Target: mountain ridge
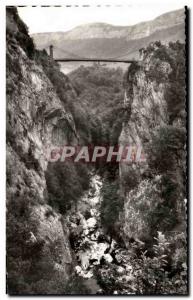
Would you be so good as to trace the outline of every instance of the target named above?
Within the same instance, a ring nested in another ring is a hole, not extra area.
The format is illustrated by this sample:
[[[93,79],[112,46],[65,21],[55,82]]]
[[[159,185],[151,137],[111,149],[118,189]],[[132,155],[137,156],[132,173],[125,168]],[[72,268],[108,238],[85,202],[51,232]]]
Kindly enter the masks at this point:
[[[153,27],[154,23],[158,23],[162,26],[168,28],[166,27],[171,27],[179,24],[183,22],[184,16],[184,9],[181,9],[163,14],[149,21],[145,21],[132,25],[127,26],[115,25],[103,22],[89,23],[84,24],[77,26],[76,27],[72,29],[67,31],[51,32],[36,33],[31,35],[32,37],[36,37],[37,35],[56,34],[62,34],[64,39],[77,39],[76,33],[82,33],[86,34],[86,36],[84,35],[77,38],[79,39],[83,39],[87,37],[89,38],[93,38],[93,36],[87,34],[91,34],[89,32],[85,32],[85,29],[92,29],[99,30],[102,28],[103,31],[107,31],[109,35],[109,30],[116,30],[123,31],[122,37],[123,36],[124,36],[136,29],[142,26],[146,26]],[[166,25],[162,23],[166,23],[167,19],[170,23]],[[97,33],[95,33],[95,38],[97,34],[101,34],[101,31]],[[104,37],[109,38],[112,36],[110,35]],[[115,32],[115,37],[117,37],[117,32]],[[96,37],[101,38],[101,35]],[[157,31],[157,28],[153,28],[156,29]],[[153,29],[152,27],[151,30]]]
[[[64,32],[39,33],[31,35],[38,49],[44,49],[48,50],[50,44],[54,45],[54,51],[55,57],[60,58],[64,57],[68,58],[72,58],[73,54],[77,56],[86,57],[91,59],[95,57],[99,57],[108,58],[122,55],[126,58],[138,58],[138,53],[139,49],[146,46],[151,42],[159,40],[163,43],[167,43],[170,41],[178,41],[185,42],[185,12],[183,8],[178,10],[172,11],[159,16],[150,21],[138,23],[138,24],[130,26],[118,26],[105,23],[90,23],[78,26],[71,30]],[[123,54],[127,52],[126,56]]]

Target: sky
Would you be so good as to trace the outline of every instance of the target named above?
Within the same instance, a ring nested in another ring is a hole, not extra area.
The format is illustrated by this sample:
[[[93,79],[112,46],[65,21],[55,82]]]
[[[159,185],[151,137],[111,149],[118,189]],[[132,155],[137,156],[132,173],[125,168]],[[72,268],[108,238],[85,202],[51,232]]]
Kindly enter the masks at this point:
[[[135,0],[134,2],[131,0],[121,6],[115,5],[108,7],[106,5],[98,6],[93,4],[88,7],[84,7],[80,6],[76,7],[73,5],[70,7],[62,6],[64,7],[42,7],[38,6],[34,7],[29,6],[23,7],[19,7],[18,10],[20,16],[27,25],[29,29],[30,34],[40,32],[45,32],[68,31],[79,25],[86,24],[84,23],[102,22],[122,26],[133,25],[140,22],[151,20],[160,15],[166,12],[182,8],[185,5],[183,0],[174,1],[170,0],[163,0],[158,2],[155,0],[149,5],[145,2]],[[90,3],[88,1],[84,3]]]

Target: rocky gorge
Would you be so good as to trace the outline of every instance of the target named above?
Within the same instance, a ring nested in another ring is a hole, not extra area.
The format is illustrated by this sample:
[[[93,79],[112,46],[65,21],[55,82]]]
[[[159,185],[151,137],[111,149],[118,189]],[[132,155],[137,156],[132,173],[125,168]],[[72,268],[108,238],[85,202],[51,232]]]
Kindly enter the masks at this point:
[[[184,44],[179,42],[163,45],[158,41],[141,50],[141,63],[132,63],[125,74],[119,69],[111,69],[101,66],[80,67],[67,77],[60,70],[59,65],[52,60],[44,50],[40,51],[36,49],[24,23],[19,17],[16,8],[7,9],[7,146],[7,290],[10,295],[22,295],[62,294],[75,295],[100,294],[104,295],[141,294],[187,294],[186,179],[186,160],[185,59]],[[84,163],[62,162],[49,162],[45,155],[45,150],[54,146],[69,145],[84,145],[85,143],[95,145],[107,144],[136,145],[143,147],[146,159],[142,164],[135,161],[129,163],[88,165]]]

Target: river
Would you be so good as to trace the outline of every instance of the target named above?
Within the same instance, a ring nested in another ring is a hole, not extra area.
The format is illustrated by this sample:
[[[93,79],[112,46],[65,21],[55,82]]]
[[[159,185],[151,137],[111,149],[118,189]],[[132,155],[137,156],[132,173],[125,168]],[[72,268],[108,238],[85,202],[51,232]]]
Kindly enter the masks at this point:
[[[121,286],[123,281],[123,288],[124,286],[124,282],[131,278],[132,266],[128,262],[128,254],[126,249],[119,246],[116,241],[109,236],[101,226],[100,211],[100,207],[102,199],[101,196],[101,188],[103,183],[101,178],[99,175],[93,174],[91,178],[90,188],[88,192],[83,196],[76,209],[79,213],[73,214],[69,217],[69,221],[71,234],[71,243],[76,254],[77,264],[74,269],[77,275],[83,278],[86,286],[88,286],[92,294],[104,294],[106,289],[104,288],[105,284],[105,280],[103,280],[106,275],[108,278],[108,273],[112,271],[116,279],[118,284],[110,288],[113,294],[118,294],[117,286]],[[98,280],[98,276],[95,275],[100,273],[101,280]],[[99,281],[103,283],[100,287]],[[127,289],[127,295],[129,292]]]

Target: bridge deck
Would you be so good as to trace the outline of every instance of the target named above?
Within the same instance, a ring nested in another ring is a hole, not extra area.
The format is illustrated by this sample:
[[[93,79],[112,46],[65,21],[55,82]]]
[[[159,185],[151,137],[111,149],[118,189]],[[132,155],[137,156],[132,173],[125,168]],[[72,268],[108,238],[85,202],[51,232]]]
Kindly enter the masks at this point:
[[[128,63],[139,62],[136,60],[129,60],[113,59],[107,59],[91,58],[90,59],[84,58],[73,58],[75,59],[69,58],[61,58],[59,59],[53,59],[57,62],[115,62],[124,63]]]

